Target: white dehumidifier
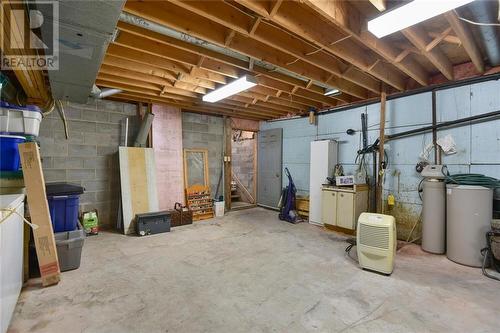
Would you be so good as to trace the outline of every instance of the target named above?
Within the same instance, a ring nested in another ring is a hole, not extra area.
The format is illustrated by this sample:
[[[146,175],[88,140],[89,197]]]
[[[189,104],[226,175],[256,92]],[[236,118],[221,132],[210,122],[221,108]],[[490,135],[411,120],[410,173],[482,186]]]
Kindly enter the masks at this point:
[[[357,232],[357,254],[359,263],[362,268],[386,274],[391,274],[393,270],[397,243],[396,224],[393,216],[371,213],[362,213],[358,219]]]

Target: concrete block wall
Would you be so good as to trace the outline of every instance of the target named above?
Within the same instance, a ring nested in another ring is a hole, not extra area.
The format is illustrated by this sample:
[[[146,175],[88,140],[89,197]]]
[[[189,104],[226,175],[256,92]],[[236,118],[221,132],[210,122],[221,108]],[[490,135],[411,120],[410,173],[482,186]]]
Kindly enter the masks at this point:
[[[80,204],[81,210],[98,209],[100,222],[101,225],[114,227],[116,221],[120,188],[119,168],[117,151],[122,133],[122,127],[119,123],[126,117],[136,115],[136,105],[111,101],[90,99],[87,104],[69,103],[65,108],[69,132],[69,140],[65,138],[63,122],[56,109],[41,122],[39,137],[45,182],[52,182],[61,181],[79,184],[85,187],[86,191],[81,197]]]
[[[357,150],[362,146],[360,114],[364,113],[368,115],[369,139],[370,145],[379,135],[379,122],[380,102],[365,106],[352,108],[341,112],[318,115],[318,126],[310,125],[306,118],[261,123],[261,130],[276,128],[283,128],[283,167],[289,168],[299,191],[307,195],[309,187],[310,142],[317,139],[335,139],[339,141],[339,161],[344,167],[346,174],[353,173],[356,167],[355,160]],[[397,205],[389,213],[395,216],[398,222],[398,237],[406,240],[411,229],[419,219],[421,208],[421,202],[416,188],[422,177],[415,170],[415,166],[424,147],[432,141],[432,133],[427,133],[391,141],[385,146],[389,159],[389,166],[385,176],[384,189],[385,197],[390,193],[395,194]],[[450,173],[480,173],[493,177],[500,178],[500,120],[496,120],[438,131],[438,139],[451,133],[457,145],[457,154],[443,157],[443,163],[448,165]],[[479,83],[441,90],[436,92],[438,122],[442,122],[500,110],[500,81],[487,81]],[[386,134],[390,134],[430,125],[432,121],[432,94],[428,92],[390,100],[386,109]],[[345,131],[350,128],[359,131],[353,136],[348,136]],[[420,227],[418,225],[411,238],[419,237]],[[371,159],[366,161],[371,167]],[[282,179],[285,187],[286,178]]]
[[[224,122],[222,117],[203,115],[194,113],[182,112],[182,140],[183,148],[194,148],[208,149],[209,172],[211,191],[212,196],[215,197],[218,182],[221,174],[223,163],[223,134]],[[221,179],[219,190],[219,195],[223,194],[223,179]]]
[[[256,139],[246,139],[248,140],[232,141],[232,170],[233,174],[237,176],[240,181],[255,198],[254,191],[254,158],[255,160],[254,151],[254,147]],[[242,199],[246,198],[242,195]]]

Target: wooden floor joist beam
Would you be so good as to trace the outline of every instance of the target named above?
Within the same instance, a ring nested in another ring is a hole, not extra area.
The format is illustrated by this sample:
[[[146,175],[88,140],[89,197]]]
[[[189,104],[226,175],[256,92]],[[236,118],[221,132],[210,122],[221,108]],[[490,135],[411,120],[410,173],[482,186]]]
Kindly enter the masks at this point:
[[[308,0],[304,0],[304,3],[326,18],[331,22],[358,41],[362,43],[372,51],[379,55],[384,60],[390,63],[407,75],[415,80],[422,85],[428,85],[428,73],[424,70],[422,66],[415,61],[410,57],[406,58],[399,62],[394,61],[400,52],[382,39],[378,39],[374,35],[363,29],[362,25],[367,19],[358,9],[347,1],[325,0],[320,1]]]
[[[483,73],[485,70],[484,62],[479,48],[472,33],[468,27],[461,21],[455,12],[451,11],[444,14],[444,15],[453,30],[458,37],[462,44],[469,57],[479,72]]]
[[[297,61],[291,64],[294,60],[280,65],[293,71],[298,69],[304,71],[304,69],[311,65],[316,66],[336,76],[330,83],[340,90],[359,98],[366,98],[367,93],[359,84],[360,82],[350,82],[341,78],[342,70],[347,66],[331,55],[324,52],[317,52],[317,47],[313,46],[270,24],[243,12],[228,3],[220,1],[202,2],[204,1],[196,1],[174,0],[175,4],[212,20],[226,27],[243,35],[248,36],[270,47],[268,52],[273,52],[274,49],[284,52],[295,57]],[[378,85],[374,79],[365,74],[363,84],[367,85],[372,84],[373,91],[378,92]],[[252,25],[251,32],[248,32],[246,26]],[[260,22],[257,26],[251,24],[253,22]]]
[[[224,46],[225,37],[231,29],[198,15],[189,12],[168,2],[159,2],[152,6],[145,6],[140,3],[134,2],[128,2],[125,7],[125,11],[145,18],[155,22],[213,43]],[[287,68],[287,64],[292,63],[296,58],[277,50],[270,52],[270,48],[252,38],[236,33],[231,43],[231,48],[252,58],[265,60],[278,66]],[[324,82],[329,76],[326,71],[314,66],[308,66],[306,65],[301,66],[301,75],[308,77],[311,76],[317,81]],[[248,64],[246,61],[244,69],[248,69]]]
[[[168,55],[168,59],[164,59],[164,55],[158,51],[151,47],[148,47],[148,54],[137,54],[142,52],[138,49],[137,45],[143,45],[145,43],[138,43],[131,49],[128,44],[115,45],[115,44],[110,45],[108,53],[114,56],[118,56],[127,59],[140,59],[141,62],[150,63],[161,66],[164,60],[166,60],[169,66],[171,61],[178,62],[185,62],[185,65],[190,65],[187,61],[194,61],[193,57],[188,57],[182,58],[182,54],[176,54],[172,53]],[[320,93],[313,91],[304,91],[308,93],[306,97],[304,92],[298,99],[301,103],[305,103],[307,98],[311,101],[308,106],[317,106],[316,103],[324,103],[328,105],[337,105],[337,101]],[[259,82],[259,86],[262,90],[260,86],[269,87],[275,91],[284,88],[281,86],[275,87],[277,83],[273,78],[261,77],[257,78]],[[237,68],[233,68],[230,73],[227,73],[224,68],[219,66],[221,63],[215,63],[210,59],[206,59],[202,65],[203,69],[208,69],[204,66],[210,66],[217,67],[220,72],[216,75],[222,75],[219,73],[227,74],[228,78]],[[132,38],[123,39],[131,42],[140,39],[137,35],[137,38]],[[268,74],[266,71],[255,67],[254,69],[263,73]],[[289,76],[287,80],[292,80]],[[303,83],[305,87],[307,83]],[[274,73],[273,76],[278,73]]]
[[[443,52],[437,47],[434,48],[427,52],[427,47],[431,42],[431,41],[427,33],[421,27],[417,26],[413,26],[403,30],[402,33],[421,53],[424,56],[449,80],[453,80],[453,66],[451,62]]]
[[[179,94],[179,89],[173,90],[163,88],[161,92],[156,88],[151,87],[144,83],[144,82],[129,80],[125,82],[118,77],[106,76],[102,77],[100,74],[97,81],[97,84],[105,87],[121,89],[129,93],[141,94],[148,98],[167,98],[179,102],[198,103],[208,105],[208,103],[202,102],[197,97],[184,95],[183,93]],[[300,111],[289,108],[278,109],[270,108],[268,104],[263,105],[259,104],[249,108],[244,108],[244,102],[251,102],[251,97],[243,102],[238,101],[241,99],[233,99],[234,96],[212,105],[215,107],[223,107],[230,105],[239,109],[245,112],[260,114],[272,115],[274,117],[290,113],[295,114]]]
[[[363,71],[367,71],[370,64],[376,60],[370,50],[364,49],[358,44],[346,37],[346,32],[330,27],[316,16],[324,12],[315,10],[319,9],[314,4],[330,6],[330,1],[311,1],[312,4],[307,1],[305,3],[312,6],[310,11],[307,7],[301,7],[300,2],[296,1],[284,1],[275,15],[270,19],[274,22],[323,49],[357,67]],[[400,90],[405,90],[405,76],[390,65],[385,62],[381,62],[378,66],[373,68],[369,73],[378,79]],[[240,4],[264,16],[269,16],[262,1],[254,0],[235,0]],[[380,91],[379,85],[376,92]],[[344,1],[335,1],[343,3]]]

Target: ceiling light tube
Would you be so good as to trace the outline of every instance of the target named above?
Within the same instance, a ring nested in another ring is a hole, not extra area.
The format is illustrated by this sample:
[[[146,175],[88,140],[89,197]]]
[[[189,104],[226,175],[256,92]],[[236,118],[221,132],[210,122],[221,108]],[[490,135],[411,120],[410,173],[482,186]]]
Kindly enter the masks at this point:
[[[397,31],[399,31],[426,20],[451,10],[467,4],[475,0],[415,0],[384,14],[372,20],[368,21],[368,30],[379,38],[389,35]]]
[[[256,85],[257,83],[254,77],[246,75],[209,93],[203,96],[202,101],[213,103],[233,95],[246,90]]]
[[[340,94],[341,92],[337,89],[327,89],[324,94],[326,96],[335,96]]]

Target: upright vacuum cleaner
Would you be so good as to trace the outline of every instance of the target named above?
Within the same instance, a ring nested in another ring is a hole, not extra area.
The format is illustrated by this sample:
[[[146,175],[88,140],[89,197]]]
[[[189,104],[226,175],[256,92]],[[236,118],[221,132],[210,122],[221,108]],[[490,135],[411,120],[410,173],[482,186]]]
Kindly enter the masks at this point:
[[[285,173],[288,178],[289,182],[287,186],[282,190],[282,194],[280,200],[279,209],[280,207],[279,219],[292,223],[297,223],[296,202],[296,188],[288,168],[285,168]]]

